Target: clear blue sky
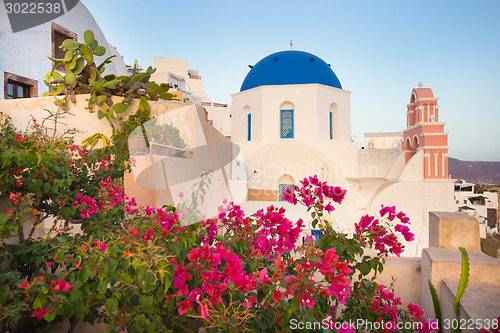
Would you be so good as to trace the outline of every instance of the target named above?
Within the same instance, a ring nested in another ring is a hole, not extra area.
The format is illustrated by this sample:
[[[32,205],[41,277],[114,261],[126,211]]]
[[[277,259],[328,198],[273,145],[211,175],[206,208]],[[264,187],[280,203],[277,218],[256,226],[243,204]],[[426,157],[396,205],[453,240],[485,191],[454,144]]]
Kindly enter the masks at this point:
[[[323,0],[297,1],[293,0],[211,1],[177,1],[81,0],[93,15],[111,44],[115,45],[129,65],[137,58],[142,68],[152,65],[153,57],[158,56],[188,60],[190,68],[199,70],[204,79],[204,87],[213,102],[231,103],[231,94],[238,92],[242,82],[249,70],[248,65],[253,65],[268,54],[287,49],[291,38],[295,49],[314,53],[331,65],[345,89],[351,91],[352,115],[352,132],[358,142],[362,141],[364,132],[401,131],[406,125],[406,105],[409,101],[411,91],[421,80],[425,87],[432,88],[440,106],[440,120],[446,122],[445,130],[449,133],[449,156],[465,160],[500,160],[500,1],[443,1],[359,0],[345,1]]]

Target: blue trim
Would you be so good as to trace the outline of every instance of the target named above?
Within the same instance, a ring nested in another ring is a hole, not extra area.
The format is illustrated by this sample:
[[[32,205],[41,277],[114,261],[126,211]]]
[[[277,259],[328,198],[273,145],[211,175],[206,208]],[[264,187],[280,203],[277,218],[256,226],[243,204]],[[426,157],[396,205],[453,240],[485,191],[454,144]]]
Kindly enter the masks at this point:
[[[294,138],[294,110],[292,109],[290,110],[281,110],[280,127],[280,134],[281,138]]]
[[[251,114],[248,114],[247,117],[247,137],[248,141],[251,141]]]
[[[333,114],[331,111],[329,114],[329,126],[330,136],[330,140],[333,140]]]

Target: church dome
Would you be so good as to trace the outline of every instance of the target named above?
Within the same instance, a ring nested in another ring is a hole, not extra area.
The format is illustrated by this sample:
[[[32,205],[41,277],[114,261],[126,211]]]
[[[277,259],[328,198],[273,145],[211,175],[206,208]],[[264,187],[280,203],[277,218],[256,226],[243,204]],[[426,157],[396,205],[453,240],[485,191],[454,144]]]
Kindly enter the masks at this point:
[[[341,89],[343,89],[340,82],[336,75],[327,63],[320,58],[310,53],[292,50],[274,53],[260,60],[255,66],[251,67],[250,71],[245,78],[241,87],[240,92],[257,87],[267,85],[315,84],[321,84]]]

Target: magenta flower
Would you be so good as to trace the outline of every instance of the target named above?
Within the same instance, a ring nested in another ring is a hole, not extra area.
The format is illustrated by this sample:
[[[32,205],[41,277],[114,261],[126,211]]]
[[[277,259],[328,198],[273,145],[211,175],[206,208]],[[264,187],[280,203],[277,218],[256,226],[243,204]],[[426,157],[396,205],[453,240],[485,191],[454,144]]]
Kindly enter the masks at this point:
[[[109,243],[105,243],[101,245],[100,249],[103,253],[109,245],[107,244]]]
[[[42,308],[37,311],[33,311],[32,316],[32,317],[36,317],[35,316],[39,319],[43,319],[46,313],[48,313],[48,310]]]
[[[58,287],[59,285],[59,291],[68,291],[72,290],[74,286],[68,283],[63,279],[61,279],[57,284]]]
[[[261,284],[268,284],[272,282],[272,279],[268,277],[268,272],[267,268],[265,268],[261,270],[259,274],[259,278],[258,282]]]
[[[30,284],[25,278],[24,282],[23,282],[17,285],[19,286],[19,287],[24,289]]]
[[[329,203],[325,206],[325,210],[328,210],[326,211],[331,212],[335,210],[334,206],[333,206]]]
[[[311,296],[307,294],[303,294],[300,299],[301,306],[304,307],[308,307],[312,309],[314,307],[315,303],[315,302],[311,297]]]
[[[278,303],[279,301],[279,300],[283,299],[284,295],[281,291],[275,291],[273,294],[272,298],[274,302],[274,303]]]
[[[208,319],[209,317],[209,313],[207,304],[200,304],[198,309],[199,313],[199,316],[205,319]]]

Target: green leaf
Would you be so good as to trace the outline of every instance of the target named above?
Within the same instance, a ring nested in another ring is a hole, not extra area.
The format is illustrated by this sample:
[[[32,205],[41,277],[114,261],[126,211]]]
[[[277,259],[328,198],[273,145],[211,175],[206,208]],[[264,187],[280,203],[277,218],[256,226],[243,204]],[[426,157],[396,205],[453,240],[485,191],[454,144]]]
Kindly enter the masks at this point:
[[[171,100],[173,96],[171,93],[165,92],[167,93],[163,93],[159,95],[159,99],[160,98],[164,100]]]
[[[93,53],[97,56],[103,56],[105,54],[106,50],[103,46],[97,46],[93,51]]]
[[[150,105],[144,96],[141,96],[141,98],[139,104],[138,110],[144,112],[150,112],[151,110]]]
[[[86,30],[83,35],[85,43],[87,46],[92,43],[95,39],[95,37],[94,33],[90,30]]]
[[[66,86],[63,84],[59,84],[56,88],[49,92],[51,93],[48,93],[52,96],[56,96],[60,94],[65,88]]]
[[[105,294],[107,290],[107,280],[104,280],[100,281],[97,287],[97,289],[100,293]]]
[[[300,296],[297,295],[293,298],[290,311],[291,314],[295,314],[298,309],[300,305]]]
[[[103,119],[106,115],[106,113],[100,109],[97,111],[98,120],[99,119]]]
[[[469,278],[469,260],[467,252],[464,248],[460,247],[459,249],[462,255],[462,259],[461,272],[459,284],[456,297],[453,304],[455,313],[458,319],[459,311],[459,303],[462,296],[468,284]]]
[[[139,304],[143,307],[150,312],[154,312],[155,311],[154,302],[153,296],[149,296],[143,295],[139,297]]]
[[[79,47],[80,45],[81,44],[76,41],[72,39],[67,39],[62,43],[62,47],[68,49],[66,50],[76,51]]]
[[[89,47],[83,44],[81,44],[80,47],[80,51],[82,56],[88,63],[92,64],[93,62],[93,56],[92,52]]]
[[[63,78],[63,76],[57,71],[53,71],[51,74],[51,75],[54,81],[55,80],[62,80]]]
[[[369,263],[367,262],[363,262],[359,267],[360,272],[363,276],[368,274],[370,272],[371,268]]]
[[[43,304],[42,303],[41,298],[40,300],[40,296],[38,296],[33,303],[33,309],[35,310],[41,308]]]
[[[110,81],[115,79],[116,77],[117,76],[113,74],[109,74],[105,76],[104,75],[104,79],[107,81]]]
[[[118,85],[118,81],[116,80],[113,80],[106,82],[104,85],[105,88],[110,89],[116,89]]]
[[[91,271],[88,265],[84,265],[80,272],[79,279],[82,283],[85,283],[88,279],[90,276]]]
[[[119,278],[120,278],[127,283],[132,284],[134,281],[131,276],[125,273],[121,274],[120,273]]]
[[[93,50],[98,46],[98,42],[99,41],[95,40],[89,44],[88,47],[92,50]]]
[[[117,113],[121,113],[125,112],[128,108],[128,105],[124,103],[117,103],[112,106],[112,110]]]
[[[117,311],[118,305],[118,300],[115,298],[108,298],[105,302],[105,307],[107,311],[110,315]]]
[[[109,258],[107,263],[107,267],[108,273],[113,273],[115,272],[118,265],[118,261],[112,258]]]
[[[101,94],[105,92],[105,89],[103,85],[99,82],[95,82],[93,86],[93,90],[96,92]]]
[[[428,280],[430,290],[434,308],[435,313],[437,321],[438,321],[439,332],[441,333],[442,331],[442,326],[441,321],[442,323],[442,318],[440,304],[436,289],[430,280]]]
[[[133,83],[133,82],[137,82],[141,81],[145,76],[146,78],[146,74],[144,73],[139,73],[135,75],[134,75],[131,80],[130,82]]]
[[[49,311],[49,312],[45,314],[44,319],[48,322],[50,322],[54,320],[57,314],[57,311],[53,310],[54,311]]]
[[[76,62],[74,68],[72,70],[75,75],[77,75],[81,73],[85,67],[85,63],[83,58],[79,58],[75,60],[77,61]]]
[[[94,84],[94,80],[95,82],[97,77],[96,69],[94,67],[90,67],[89,70],[89,82],[90,84]],[[92,81],[92,82],[90,81],[91,79]]]
[[[70,62],[73,58],[73,51],[69,50],[65,53],[65,55],[64,59],[66,62]]]
[[[76,82],[76,78],[74,73],[70,70],[66,71],[65,82],[67,85],[71,85],[75,83]]]

